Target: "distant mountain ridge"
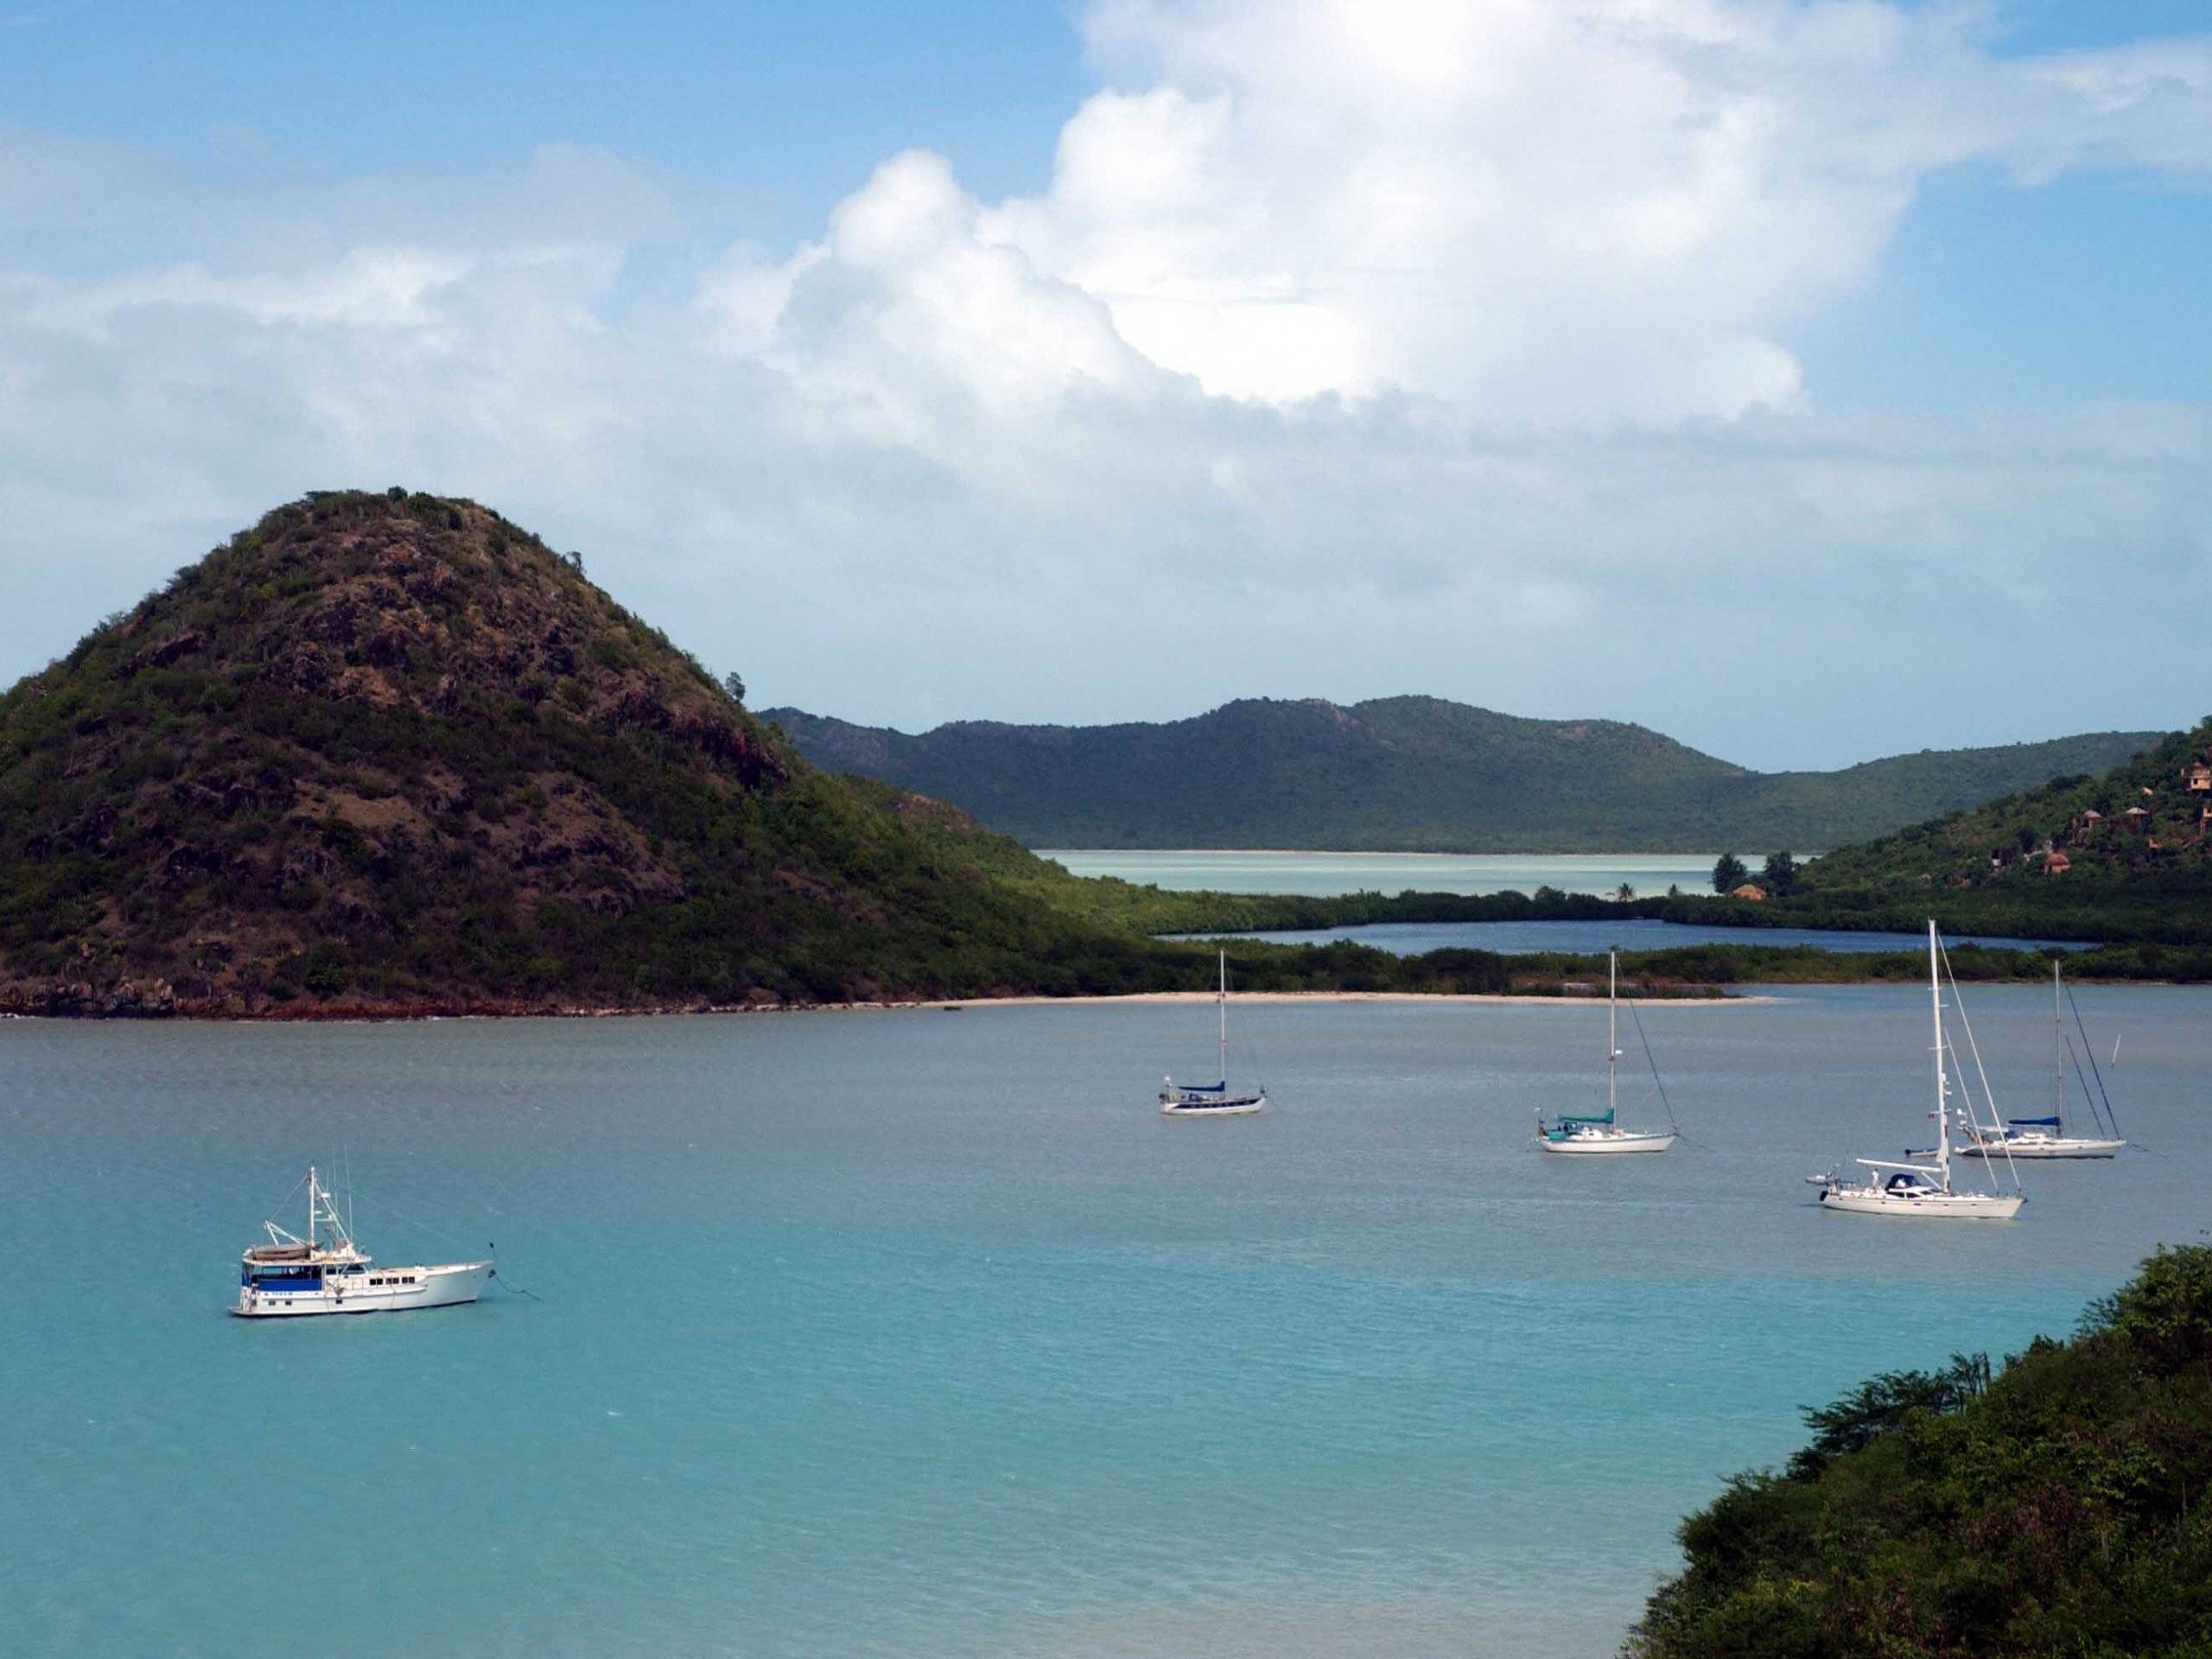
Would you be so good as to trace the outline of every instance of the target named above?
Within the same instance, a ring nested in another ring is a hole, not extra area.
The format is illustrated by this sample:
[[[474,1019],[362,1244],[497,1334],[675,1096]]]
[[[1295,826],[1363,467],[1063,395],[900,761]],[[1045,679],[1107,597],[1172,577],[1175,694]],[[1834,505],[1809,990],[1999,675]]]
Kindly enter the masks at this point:
[[[781,708],[763,711],[814,765],[871,777],[949,801],[1031,847],[1243,847],[1364,851],[1573,852],[1824,849],[1871,838],[2069,773],[2105,772],[2158,741],[2160,733],[2099,732],[2034,743],[1892,756],[1834,772],[1758,772],[1702,753],[1642,726],[1610,720],[1531,720],[1429,696],[1402,696],[1341,706],[1320,700],[1240,699],[1183,721],[1070,727],[963,721],[915,735]]]

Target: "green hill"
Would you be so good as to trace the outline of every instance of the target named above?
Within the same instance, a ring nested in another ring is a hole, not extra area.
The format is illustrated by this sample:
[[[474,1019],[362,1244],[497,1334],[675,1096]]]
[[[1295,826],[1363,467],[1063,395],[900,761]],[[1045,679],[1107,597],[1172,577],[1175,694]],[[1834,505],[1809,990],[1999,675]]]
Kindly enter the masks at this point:
[[[2094,776],[2069,776],[1834,852],[1807,867],[1789,910],[1850,922],[1879,914],[1936,913],[1955,929],[2212,944],[2212,716],[2193,729],[2165,735],[2129,761]]]
[[[2212,1649],[2212,1249],[2162,1250],[2129,1286],[2097,1308],[2073,1342],[2038,1341],[1993,1375],[1985,1357],[1960,1357],[1944,1372],[1886,1374],[1807,1419],[1815,1435],[1783,1472],[1745,1474],[1680,1529],[1687,1569],[1657,1592],[1625,1653],[1641,1659],[1850,1659],[1920,1654],[2014,1659],[2203,1659]]]
[[[2063,773],[2105,768],[2133,754],[2156,734],[2108,732],[2018,746],[1897,756],[1832,772],[1758,773],[1703,753],[1640,726],[1614,721],[1527,720],[1435,698],[1405,696],[1342,707],[1320,701],[1242,700],[1185,721],[1071,728],[960,721],[916,736],[779,709],[766,711],[811,761],[944,798],[1031,847],[1255,847],[1360,850],[1523,851],[1707,851],[1727,846],[1815,850],[1857,841]]]
[[[476,504],[396,492],[319,494],[273,512],[0,697],[0,1011],[250,1013],[797,1001],[1130,987],[1203,977],[1194,956],[1080,910],[1072,878],[938,803],[817,771],[654,629],[632,616],[542,542]]]

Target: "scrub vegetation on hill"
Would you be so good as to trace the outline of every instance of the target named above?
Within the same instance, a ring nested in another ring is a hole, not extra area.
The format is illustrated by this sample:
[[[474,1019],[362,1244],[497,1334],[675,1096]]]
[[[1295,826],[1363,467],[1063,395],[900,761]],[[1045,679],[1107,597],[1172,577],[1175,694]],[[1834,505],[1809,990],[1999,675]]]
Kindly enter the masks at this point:
[[[980,866],[1028,857],[939,803],[817,772],[710,675],[586,580],[576,561],[474,503],[396,492],[317,494],[273,512],[0,697],[0,1008],[129,1012],[823,1001],[1138,983],[1173,977],[1192,954],[1100,929],[988,878]]]
[[[1655,1595],[1625,1653],[1637,1659],[1891,1659],[1914,1655],[2017,1659],[2207,1659],[2212,1639],[2212,1249],[2163,1249],[2124,1289],[2094,1308],[2072,1341],[2039,1340],[1993,1370],[1985,1356],[1960,1356],[1944,1370],[1878,1376],[1831,1406],[1805,1414],[1813,1437],[1784,1469],[1742,1475],[1679,1529],[1688,1565]]]
[[[2069,776],[1831,854],[1806,867],[1791,906],[1830,917],[1891,916],[1930,906],[1954,928],[2183,944],[2212,944],[2212,717],[2190,728],[2164,736],[2133,759],[2097,775]]]

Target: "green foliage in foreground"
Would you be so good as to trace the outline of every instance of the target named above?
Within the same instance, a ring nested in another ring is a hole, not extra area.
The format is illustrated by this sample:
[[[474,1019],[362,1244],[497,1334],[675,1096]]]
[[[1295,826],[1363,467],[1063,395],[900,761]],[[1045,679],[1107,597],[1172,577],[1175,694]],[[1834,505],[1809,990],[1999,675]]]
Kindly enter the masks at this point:
[[[1897,1659],[1905,1656],[2005,1656],[2012,1659],[2203,1659],[2212,1649],[2212,1249],[2161,1249],[2131,1284],[2095,1307],[2072,1342],[2039,1340],[1992,1376],[1986,1357],[1960,1357],[1944,1371],[1890,1373],[1807,1417],[1815,1437],[1784,1471],[1738,1475],[1717,1500],[1681,1526],[1687,1568],[1656,1594],[1625,1651],[1637,1659]]]

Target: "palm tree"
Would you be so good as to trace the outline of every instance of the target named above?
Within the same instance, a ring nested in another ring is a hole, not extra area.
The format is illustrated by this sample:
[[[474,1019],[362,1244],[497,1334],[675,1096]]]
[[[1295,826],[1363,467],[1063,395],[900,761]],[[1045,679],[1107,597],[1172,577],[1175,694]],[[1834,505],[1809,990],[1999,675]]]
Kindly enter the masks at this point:
[[[1624,902],[1633,900],[1637,896],[1634,888],[1627,882],[1624,881],[1617,888],[1611,896],[1617,901]]]

